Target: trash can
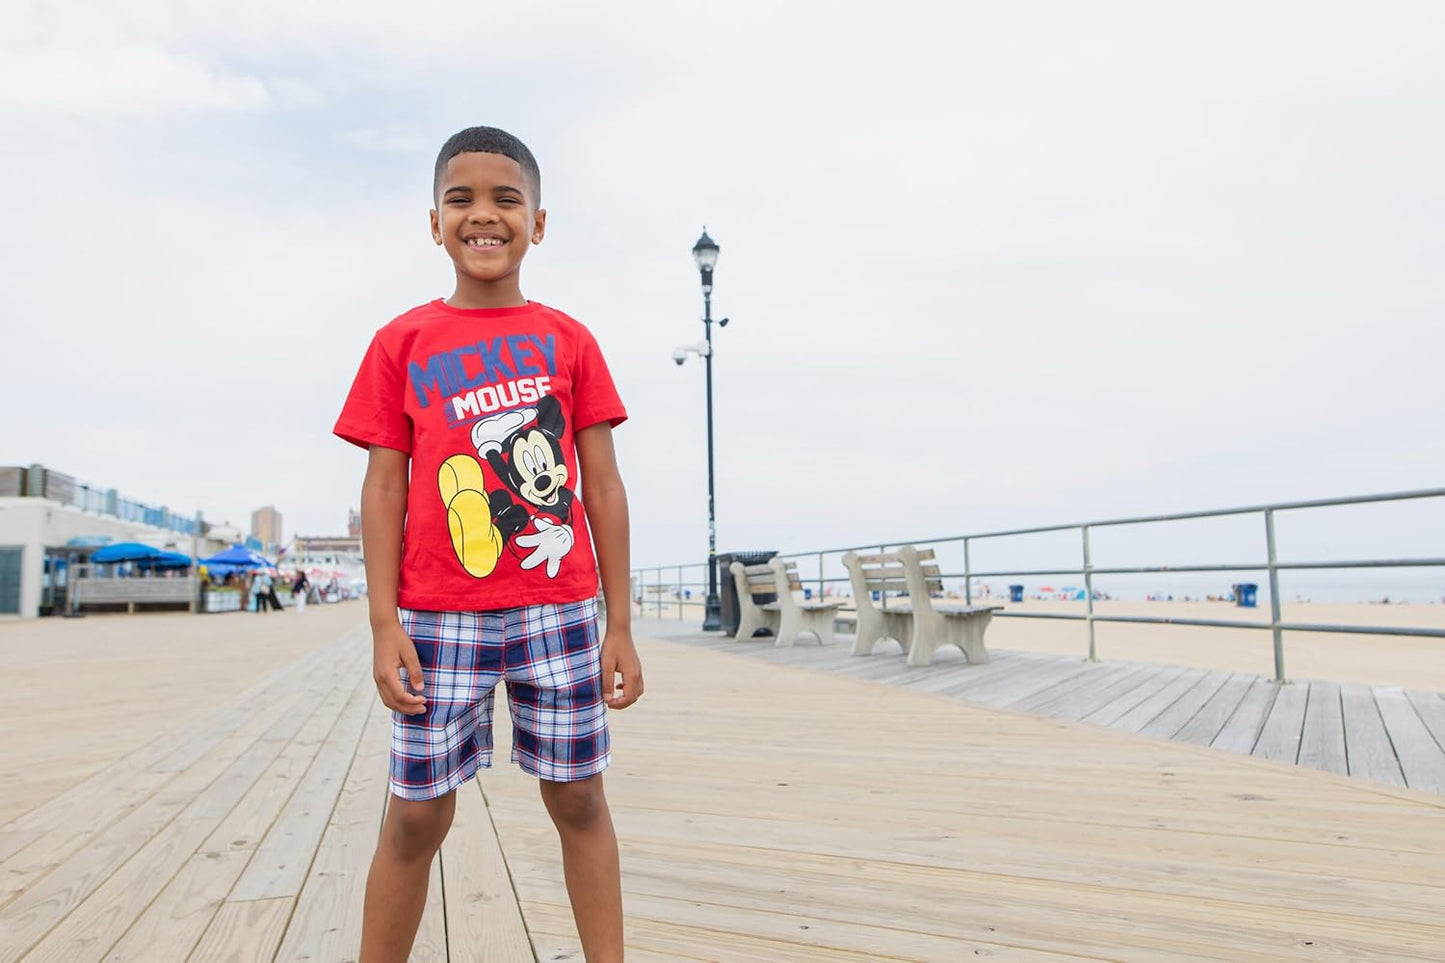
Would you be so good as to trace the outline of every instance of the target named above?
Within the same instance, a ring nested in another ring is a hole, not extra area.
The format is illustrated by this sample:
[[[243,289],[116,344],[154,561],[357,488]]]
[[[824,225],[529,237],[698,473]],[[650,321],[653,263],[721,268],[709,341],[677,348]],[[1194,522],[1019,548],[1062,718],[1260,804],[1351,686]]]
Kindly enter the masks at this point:
[[[1236,607],[1257,608],[1257,597],[1258,585],[1254,583],[1238,583],[1233,586]]]
[[[1024,585],[1008,585],[1010,602],[1023,602],[1024,598]]]
[[[730,570],[731,563],[736,561],[746,565],[764,564],[778,553],[774,550],[721,553],[715,556],[717,579],[719,590],[720,613],[723,631],[730,636],[735,635],[741,622],[741,613],[735,581]],[[754,598],[760,605],[777,599],[776,593],[769,595],[759,595]]]

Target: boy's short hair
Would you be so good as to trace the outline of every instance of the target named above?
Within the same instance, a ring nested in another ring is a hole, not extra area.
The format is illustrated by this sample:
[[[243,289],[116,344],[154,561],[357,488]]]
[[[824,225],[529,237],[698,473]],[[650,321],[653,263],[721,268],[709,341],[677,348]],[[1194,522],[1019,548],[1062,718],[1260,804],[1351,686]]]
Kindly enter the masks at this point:
[[[520,166],[525,176],[531,180],[534,204],[540,207],[540,172],[534,156],[523,142],[509,133],[494,127],[477,126],[465,129],[454,134],[445,142],[438,155],[434,171],[433,198],[435,203],[447,163],[456,155],[467,152],[496,153],[512,159]]]

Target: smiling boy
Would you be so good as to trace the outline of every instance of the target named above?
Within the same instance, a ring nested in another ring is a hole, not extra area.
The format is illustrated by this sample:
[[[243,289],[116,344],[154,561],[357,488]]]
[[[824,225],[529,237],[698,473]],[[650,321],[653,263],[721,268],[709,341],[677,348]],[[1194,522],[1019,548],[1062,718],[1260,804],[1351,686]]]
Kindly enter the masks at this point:
[[[587,961],[623,959],[622,914],[617,846],[600,775],[611,759],[606,710],[627,708],[643,694],[642,674],[630,631],[628,513],[610,432],[627,417],[596,341],[587,329],[563,313],[522,297],[519,271],[526,253],[546,234],[538,167],[528,147],[502,130],[476,126],[447,140],[435,167],[430,232],[455,265],[455,292],[403,314],[375,333],[334,431],[370,452],[362,493],[362,524],[373,638],[374,676],[381,699],[393,712],[390,801],[367,882],[361,956],[364,963],[407,959],[422,914],[432,860],[452,821],[457,788],[491,763],[494,690],[504,680],[513,723],[512,761],[538,778],[542,800],[559,833],[567,888]],[[596,597],[599,574],[609,619],[599,643]]]

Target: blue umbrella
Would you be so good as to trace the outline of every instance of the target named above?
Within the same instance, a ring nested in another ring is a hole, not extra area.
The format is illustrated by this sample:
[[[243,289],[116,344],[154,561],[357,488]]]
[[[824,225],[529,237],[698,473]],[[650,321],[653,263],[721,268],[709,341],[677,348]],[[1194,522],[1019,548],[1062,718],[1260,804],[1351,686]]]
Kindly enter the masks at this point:
[[[209,568],[217,565],[230,566],[237,568],[274,567],[274,563],[263,556],[242,545],[238,544],[232,547],[200,561]]]
[[[152,560],[169,553],[163,551],[152,546],[130,542],[126,542],[107,546],[97,549],[91,556],[91,562],[105,564],[129,561],[141,561]]]
[[[181,553],[169,551],[162,551],[156,557],[140,561],[140,568],[189,568],[193,562],[192,558],[188,555]]]

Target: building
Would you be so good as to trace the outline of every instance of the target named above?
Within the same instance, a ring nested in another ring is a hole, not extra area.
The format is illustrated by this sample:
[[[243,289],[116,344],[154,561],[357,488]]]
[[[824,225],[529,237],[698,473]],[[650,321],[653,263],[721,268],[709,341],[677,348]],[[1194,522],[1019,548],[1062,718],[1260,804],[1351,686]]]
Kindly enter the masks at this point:
[[[268,552],[274,552],[276,548],[284,544],[283,537],[283,524],[282,513],[272,506],[265,506],[254,511],[251,516],[251,533],[266,546]]]
[[[124,542],[136,542],[201,558],[227,548],[229,543],[213,538],[207,525],[200,519],[120,497],[116,491],[77,483],[73,477],[34,464],[28,467],[0,467],[0,615],[39,616],[57,591],[63,591],[70,574],[67,566],[74,557],[96,546]]]
[[[348,510],[348,515],[347,528],[349,537],[359,539],[361,535],[361,523],[359,511],[353,508]]]

